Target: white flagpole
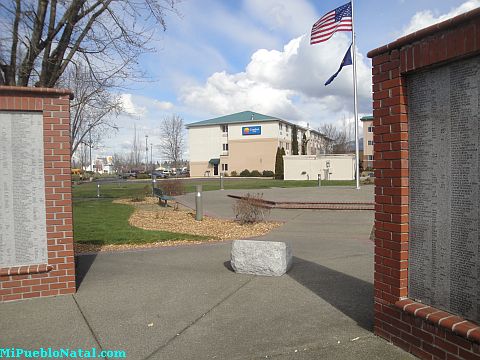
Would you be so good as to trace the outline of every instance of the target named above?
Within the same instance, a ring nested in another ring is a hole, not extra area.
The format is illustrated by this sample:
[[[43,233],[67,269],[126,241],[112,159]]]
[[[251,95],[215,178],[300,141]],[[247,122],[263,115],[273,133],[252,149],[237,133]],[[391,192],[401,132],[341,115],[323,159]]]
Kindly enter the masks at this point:
[[[356,55],[355,39],[354,16],[354,0],[351,0],[352,16],[352,51],[353,73],[354,95],[354,106],[355,128],[355,139],[356,161],[356,190],[360,189],[359,154],[359,137],[358,130],[359,126],[358,121],[357,88],[357,78]]]

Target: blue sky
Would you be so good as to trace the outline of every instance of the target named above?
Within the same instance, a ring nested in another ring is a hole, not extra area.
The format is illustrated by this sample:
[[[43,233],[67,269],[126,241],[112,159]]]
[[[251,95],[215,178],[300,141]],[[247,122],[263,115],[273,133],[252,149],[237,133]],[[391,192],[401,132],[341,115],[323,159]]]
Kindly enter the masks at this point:
[[[343,4],[346,0],[313,1],[299,0],[184,0],[177,5],[178,14],[167,14],[167,31],[158,35],[158,40],[150,45],[156,48],[156,53],[143,55],[138,62],[148,75],[148,81],[138,82],[132,81],[122,95],[126,112],[116,120],[120,130],[103,141],[98,153],[128,152],[133,141],[134,123],[142,140],[147,133],[154,147],[154,159],[160,160],[158,129],[161,119],[172,114],[180,114],[187,123],[246,110],[257,111],[316,128],[325,123],[347,124],[353,121],[352,66],[345,68],[333,83],[326,88],[323,84],[337,69],[350,43],[350,33],[338,33],[329,41],[313,46],[309,46],[309,34],[312,24],[325,13]],[[356,0],[355,5],[355,22],[357,41],[360,115],[371,114],[371,62],[366,56],[368,51],[392,41],[405,34],[480,6],[480,0],[389,0]],[[188,159],[188,148],[184,155]]]

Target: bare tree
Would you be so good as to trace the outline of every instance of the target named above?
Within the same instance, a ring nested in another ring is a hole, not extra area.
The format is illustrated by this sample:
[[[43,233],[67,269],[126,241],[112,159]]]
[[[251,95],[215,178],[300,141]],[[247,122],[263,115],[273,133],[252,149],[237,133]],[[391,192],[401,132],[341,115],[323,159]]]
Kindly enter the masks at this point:
[[[140,167],[141,162],[142,151],[141,144],[139,135],[137,132],[136,128],[136,124],[134,124],[134,137],[133,139],[131,151],[129,157],[128,162],[131,169]]]
[[[338,154],[343,154],[351,152],[352,133],[350,123],[349,125],[344,117],[342,126],[329,123],[323,124],[318,130],[323,134],[329,139],[328,141],[327,148],[330,148],[333,153]]]
[[[114,170],[117,173],[122,173],[128,170],[128,165],[129,167],[127,156],[124,155],[126,154],[118,153],[114,153],[112,157],[112,161]]]
[[[0,5],[0,45],[0,85],[54,87],[69,65],[84,64],[99,82],[114,77],[118,80],[140,71],[136,60],[141,53],[154,50],[148,46],[157,29],[166,29],[165,18],[167,11],[175,11],[176,0],[60,0],[1,0]]]
[[[75,153],[77,158],[79,162],[80,168],[85,171],[87,165],[89,161],[88,146],[85,142],[82,142],[77,149]]]
[[[173,114],[164,118],[160,126],[160,134],[161,138],[160,149],[165,158],[173,163],[175,168],[177,168],[180,161],[181,161],[185,143],[184,119],[178,115]]]
[[[75,96],[71,103],[70,122],[71,144],[71,154],[75,154],[81,142],[89,142],[91,138],[93,147],[110,132],[118,129],[113,121],[122,109],[122,103],[119,95],[110,92],[113,86],[112,82],[107,79],[101,82],[94,79],[86,67],[82,66],[68,68],[60,80],[61,86],[71,89],[74,92]]]

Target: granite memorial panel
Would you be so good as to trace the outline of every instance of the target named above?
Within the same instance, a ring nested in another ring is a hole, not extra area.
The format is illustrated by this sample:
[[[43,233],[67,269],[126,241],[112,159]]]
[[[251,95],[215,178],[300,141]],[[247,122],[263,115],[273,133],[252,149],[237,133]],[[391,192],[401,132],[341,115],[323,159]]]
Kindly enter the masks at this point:
[[[437,307],[475,321],[480,321],[480,268],[479,211],[480,201],[479,192],[480,170],[479,166],[480,120],[479,98],[480,94],[480,57],[475,57],[407,76],[409,111],[409,188],[410,199],[409,216],[409,297],[417,301]]]
[[[44,162],[43,117],[42,113],[24,112],[0,112],[0,267],[7,267],[47,263],[46,211],[45,196]]]

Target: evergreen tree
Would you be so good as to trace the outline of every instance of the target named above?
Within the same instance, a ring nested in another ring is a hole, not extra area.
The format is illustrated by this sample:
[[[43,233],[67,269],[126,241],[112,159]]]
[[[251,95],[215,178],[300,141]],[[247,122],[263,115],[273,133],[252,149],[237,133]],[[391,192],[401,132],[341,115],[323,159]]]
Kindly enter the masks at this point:
[[[283,156],[286,155],[285,149],[282,146],[280,154],[280,174],[279,179],[283,180],[284,178],[284,167]]]
[[[304,133],[302,138],[302,142],[301,153],[303,155],[307,155],[307,145],[308,141],[306,137],[306,134]]]
[[[283,155],[286,155],[285,151],[283,147],[282,148],[278,147],[277,150],[276,154],[275,169],[275,179],[283,180],[284,176],[284,172]]]
[[[279,146],[277,149],[275,163],[275,179],[280,179],[280,177],[279,177],[282,171],[282,163],[283,163],[281,155],[281,150]]]
[[[298,126],[294,125],[292,127],[292,155],[297,155],[299,154],[298,133],[297,127]]]

